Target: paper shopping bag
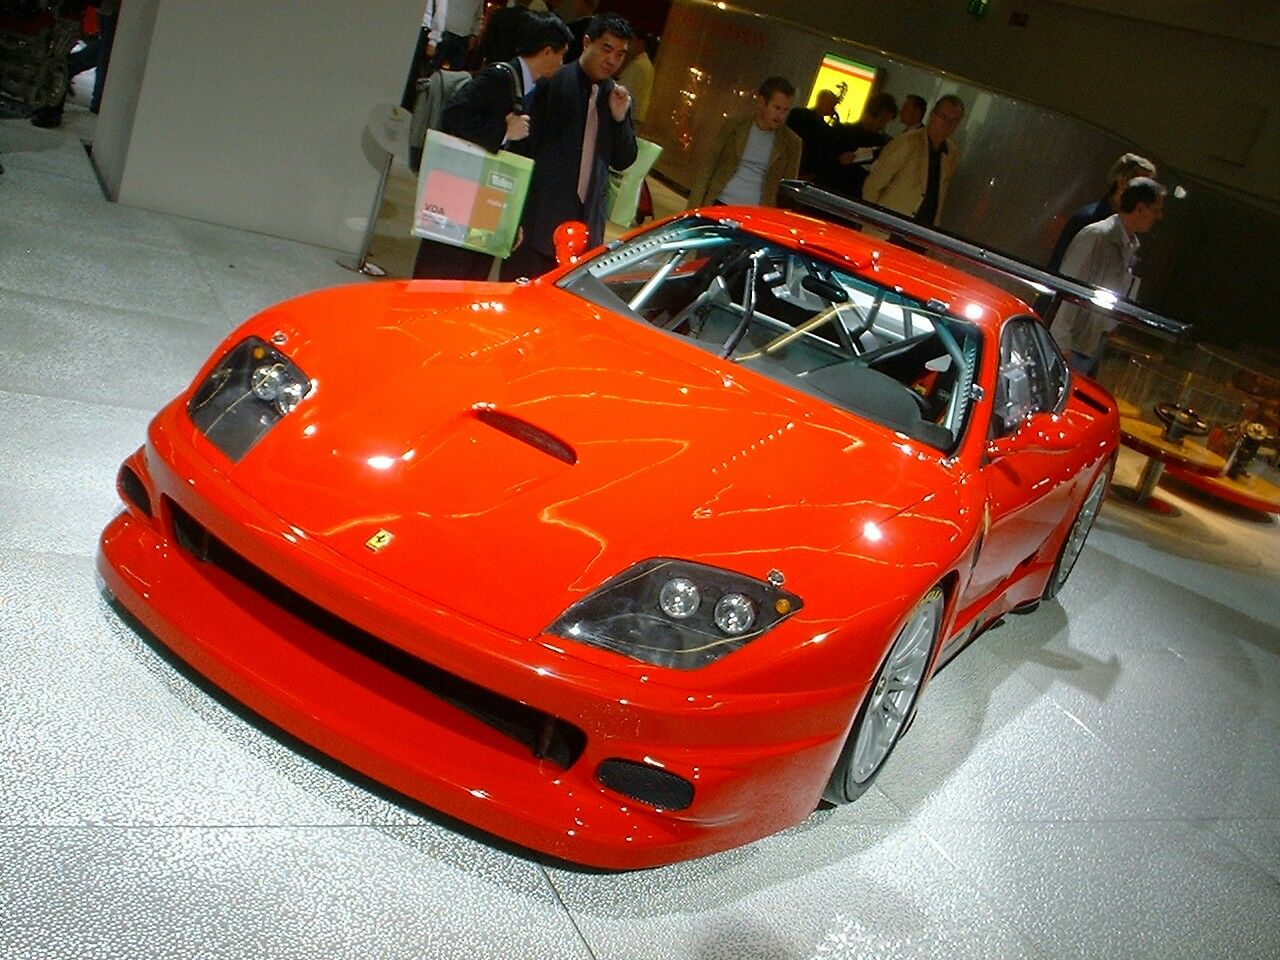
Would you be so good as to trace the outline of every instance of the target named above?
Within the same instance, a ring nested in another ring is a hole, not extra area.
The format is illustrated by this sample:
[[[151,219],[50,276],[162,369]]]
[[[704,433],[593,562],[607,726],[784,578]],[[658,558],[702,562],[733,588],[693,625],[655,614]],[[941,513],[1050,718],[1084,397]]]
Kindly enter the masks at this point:
[[[647,140],[637,137],[637,157],[631,166],[622,171],[611,171],[606,198],[606,215],[608,220],[618,225],[628,227],[635,222],[640,195],[644,179],[662,153],[662,146]]]
[[[533,160],[503,151],[493,155],[473,143],[431,129],[427,134],[421,163],[413,229],[415,235],[501,257],[509,256],[515,239],[533,168]]]

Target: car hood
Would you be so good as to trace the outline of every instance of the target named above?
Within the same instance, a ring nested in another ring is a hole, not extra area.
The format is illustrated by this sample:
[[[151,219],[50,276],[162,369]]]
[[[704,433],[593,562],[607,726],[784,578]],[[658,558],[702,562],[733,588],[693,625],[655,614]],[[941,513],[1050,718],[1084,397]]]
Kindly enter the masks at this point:
[[[936,452],[713,356],[678,337],[606,312],[554,288],[437,284],[383,285],[382,289],[339,290],[294,301],[258,318],[315,383],[312,393],[231,470],[233,481],[312,541],[458,612],[517,636],[537,635],[570,604],[634,562],[653,556],[671,556],[718,565],[762,578],[779,566],[802,595],[792,573],[951,481]]]

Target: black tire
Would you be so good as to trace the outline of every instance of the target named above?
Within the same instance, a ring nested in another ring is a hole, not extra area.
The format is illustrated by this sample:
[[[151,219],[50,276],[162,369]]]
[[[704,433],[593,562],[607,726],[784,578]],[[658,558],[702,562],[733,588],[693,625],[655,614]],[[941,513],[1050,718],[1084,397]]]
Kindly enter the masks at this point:
[[[1065,536],[1052,570],[1041,597],[1042,601],[1053,600],[1065,585],[1080,555],[1101,506],[1112,472],[1114,460],[1098,474],[1077,511]]]
[[[894,639],[870,684],[823,794],[823,799],[835,805],[853,801],[870,787],[913,718],[928,666],[932,660],[940,635],[945,598],[941,587],[934,587],[917,603]],[[911,665],[920,657],[919,671],[910,689],[889,690],[895,678],[900,682],[909,657]]]

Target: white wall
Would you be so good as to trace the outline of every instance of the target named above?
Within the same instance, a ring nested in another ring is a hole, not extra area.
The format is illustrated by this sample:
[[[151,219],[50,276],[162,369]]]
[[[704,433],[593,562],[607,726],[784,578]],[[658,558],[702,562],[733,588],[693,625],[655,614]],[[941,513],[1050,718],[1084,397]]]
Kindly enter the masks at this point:
[[[278,0],[132,0],[124,4],[93,152],[109,191],[118,202],[352,252],[358,249],[381,169],[364,132],[370,109],[380,103],[398,103],[421,19],[423,0],[310,0],[306,3]]]
[[[921,61],[1023,99],[1094,123],[1139,145],[1167,163],[1273,210],[1280,205],[1280,117],[1275,94],[1280,86],[1280,4],[1266,0],[991,0],[988,16],[978,19],[967,13],[965,0],[911,0],[890,4],[879,0],[828,0],[806,4],[775,0],[731,0],[731,6],[785,19]],[[1026,13],[1026,27],[1011,25],[1011,13]],[[1158,16],[1162,23],[1137,19]]]

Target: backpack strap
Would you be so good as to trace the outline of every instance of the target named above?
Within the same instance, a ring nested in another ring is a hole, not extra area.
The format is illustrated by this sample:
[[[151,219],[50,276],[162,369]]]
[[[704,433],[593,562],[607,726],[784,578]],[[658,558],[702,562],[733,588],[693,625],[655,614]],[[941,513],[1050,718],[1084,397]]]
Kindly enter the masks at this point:
[[[522,114],[525,112],[524,107],[524,98],[523,93],[520,88],[522,79],[509,63],[500,60],[496,65],[504,68],[511,78],[513,103],[512,107],[512,111],[517,114]]]

